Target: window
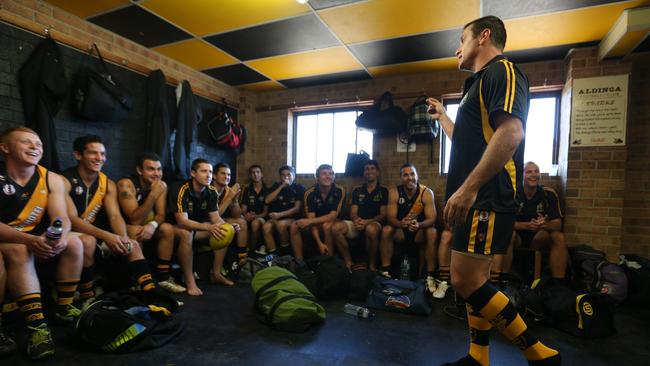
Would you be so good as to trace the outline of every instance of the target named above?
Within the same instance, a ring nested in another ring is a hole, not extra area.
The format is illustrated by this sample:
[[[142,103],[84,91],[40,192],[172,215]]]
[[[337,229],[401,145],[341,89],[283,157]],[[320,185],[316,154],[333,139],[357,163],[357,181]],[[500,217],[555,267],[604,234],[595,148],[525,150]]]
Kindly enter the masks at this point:
[[[560,91],[546,92],[531,93],[531,98],[525,133],[525,140],[524,161],[533,161],[539,165],[541,173],[557,174],[557,169],[559,130]],[[451,142],[444,133],[441,133],[441,154],[440,158],[441,174],[448,173]],[[448,116],[455,121],[460,99],[447,99],[444,103]]]
[[[299,112],[294,115],[294,142],[293,163],[298,174],[313,174],[320,164],[331,164],[335,172],[341,173],[345,172],[345,166],[348,153],[357,153],[362,150],[366,152],[372,157],[373,141],[373,134],[368,131],[358,130],[355,124],[356,118],[364,111],[356,109],[347,109],[343,110],[334,110],[306,112]]]

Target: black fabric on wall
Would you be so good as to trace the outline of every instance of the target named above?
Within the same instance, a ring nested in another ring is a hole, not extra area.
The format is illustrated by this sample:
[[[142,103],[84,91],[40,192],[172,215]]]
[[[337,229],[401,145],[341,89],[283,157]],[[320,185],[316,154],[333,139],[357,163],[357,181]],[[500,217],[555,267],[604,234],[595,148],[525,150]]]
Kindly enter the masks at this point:
[[[169,173],[172,171],[171,166],[172,162],[170,152],[170,117],[167,94],[166,82],[164,74],[161,70],[154,70],[147,79],[147,98],[146,121],[146,136],[144,150],[149,152],[153,152],[159,155],[163,165],[169,169],[164,173]]]
[[[51,170],[60,171],[60,165],[56,148],[56,129],[53,118],[61,108],[69,85],[65,77],[63,61],[58,44],[50,38],[46,38],[40,41],[19,72],[20,87],[25,117],[25,125],[34,130],[40,135],[43,143],[43,156],[40,164]]]
[[[52,114],[57,139],[55,149],[62,170],[77,164],[72,155],[72,143],[76,137],[92,134],[102,137],[107,148],[107,160],[103,170],[113,180],[129,175],[134,171],[134,165],[139,154],[145,151],[145,142],[150,133],[147,124],[147,77],[108,62],[109,72],[117,78],[124,87],[133,93],[133,108],[130,112],[127,120],[117,123],[96,122],[79,119],[71,111],[70,106],[71,96],[67,87],[61,108],[56,115]],[[43,38],[0,21],[0,131],[7,128],[26,124],[25,107],[19,90],[18,75],[21,68]],[[212,163],[224,162],[232,165],[234,177],[236,158],[234,151],[215,146],[201,135],[202,123],[189,136],[189,161],[199,157],[205,158]],[[59,44],[66,84],[68,84],[86,56],[83,52]],[[196,107],[206,116],[216,114],[218,110],[223,109],[223,105],[195,95]],[[173,86],[164,85],[164,97],[166,101],[170,124],[176,119],[176,104]],[[236,115],[238,111],[227,108],[229,114]],[[50,138],[41,135],[41,139],[45,142]]]
[[[174,167],[174,177],[179,180],[187,179],[190,175],[190,169],[191,165],[190,158],[190,153],[195,127],[201,121],[202,115],[201,110],[197,108],[197,104],[189,82],[184,80],[181,85],[182,91],[178,107],[176,127],[176,137],[174,145],[173,163]]]

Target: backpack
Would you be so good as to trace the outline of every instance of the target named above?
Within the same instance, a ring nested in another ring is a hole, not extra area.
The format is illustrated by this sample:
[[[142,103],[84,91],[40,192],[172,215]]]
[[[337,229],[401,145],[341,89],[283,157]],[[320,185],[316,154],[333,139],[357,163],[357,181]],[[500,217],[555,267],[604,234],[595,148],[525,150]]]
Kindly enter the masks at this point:
[[[373,285],[375,277],[377,276],[376,272],[372,271],[368,269],[363,268],[353,270],[350,275],[350,282],[348,296],[349,299],[352,300],[362,301],[366,299]]]
[[[430,142],[436,139],[440,130],[440,126],[438,120],[434,120],[428,112],[428,105],[426,102],[427,96],[419,96],[411,107],[408,122],[408,138],[409,142]]]
[[[378,276],[374,280],[373,286],[366,299],[366,306],[370,308],[408,314],[425,315],[429,315],[432,310],[430,302],[430,296],[426,294],[424,279],[416,282],[404,280],[396,280]]]
[[[621,266],[627,275],[628,281],[628,292],[627,303],[631,305],[640,306],[646,306],[650,301],[650,260],[634,254],[625,254],[620,256],[621,262]]]
[[[106,352],[121,353],[133,352],[161,347],[180,335],[186,324],[172,319],[169,315],[178,308],[177,302],[167,295],[156,291],[147,291],[139,293],[113,293],[107,294],[84,310],[74,323],[74,332],[77,338],[92,348]]]
[[[242,126],[235,120],[231,118],[224,112],[219,112],[216,116],[207,123],[207,128],[211,136],[217,145],[230,148],[237,150],[243,149],[247,133],[245,128]]]
[[[401,107],[393,105],[393,97],[391,93],[387,91],[377,98],[371,108],[359,115],[355,122],[356,126],[361,129],[368,130],[374,134],[383,135],[389,135],[399,133],[405,131],[407,127],[407,115]]]
[[[340,258],[331,256],[318,256],[307,260],[307,266],[315,273],[318,280],[316,296],[320,299],[326,299],[343,298],[347,297],[350,281],[350,273],[348,269]]]
[[[316,302],[316,298],[312,295],[302,283],[297,280],[296,276],[286,269],[278,266],[271,266],[256,273],[251,283],[255,298],[254,308],[261,322],[279,330],[298,332],[306,331],[310,326],[324,322],[326,316],[324,308]]]
[[[570,248],[570,252],[573,271],[573,284],[575,289],[579,292],[591,293],[595,292],[607,294],[619,303],[626,299],[628,284],[627,277],[623,269],[619,266],[606,260],[604,252],[598,251],[587,245],[582,245]]]

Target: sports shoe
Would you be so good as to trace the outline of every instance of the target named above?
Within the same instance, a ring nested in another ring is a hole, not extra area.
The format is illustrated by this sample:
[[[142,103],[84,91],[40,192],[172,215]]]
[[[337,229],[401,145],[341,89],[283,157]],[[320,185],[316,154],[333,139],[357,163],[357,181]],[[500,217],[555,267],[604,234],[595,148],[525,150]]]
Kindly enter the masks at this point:
[[[267,250],[265,245],[263,243],[256,251],[256,253],[263,255],[265,255],[267,254]]]
[[[97,298],[95,297],[91,297],[86,299],[81,300],[78,306],[82,311],[86,310],[90,305],[96,301],[97,301]]]
[[[444,299],[446,294],[446,292],[449,287],[448,283],[446,281],[442,281],[435,279],[436,283],[436,288],[434,292],[432,294],[433,297],[439,299]]]
[[[426,278],[426,288],[429,293],[434,294],[437,289],[438,282],[433,276],[429,275]]]
[[[167,280],[158,282],[157,285],[168,292],[173,293],[184,293],[186,290],[186,288],[176,283],[172,277],[169,277]]]
[[[389,272],[387,271],[379,271],[378,274],[383,277],[390,279],[391,279],[391,276]]]
[[[66,305],[63,311],[57,310],[55,314],[56,318],[60,321],[64,323],[72,323],[76,317],[77,318],[81,313],[81,310],[71,304],[67,304],[69,305]]]
[[[6,355],[10,354],[14,352],[16,348],[16,344],[14,340],[3,333],[1,329],[0,330],[0,355]]]
[[[54,345],[51,332],[46,323],[44,323],[36,327],[27,326],[29,332],[26,352],[29,357],[34,360],[50,357],[54,355]]]

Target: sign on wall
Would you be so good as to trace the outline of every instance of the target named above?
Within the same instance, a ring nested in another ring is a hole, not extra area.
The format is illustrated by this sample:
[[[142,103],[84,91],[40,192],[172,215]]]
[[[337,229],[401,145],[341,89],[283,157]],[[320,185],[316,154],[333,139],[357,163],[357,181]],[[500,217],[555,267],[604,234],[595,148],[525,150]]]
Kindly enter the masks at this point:
[[[620,75],[579,79],[574,79],[573,84],[571,120],[571,147],[596,146],[625,146],[628,87],[628,75]]]

